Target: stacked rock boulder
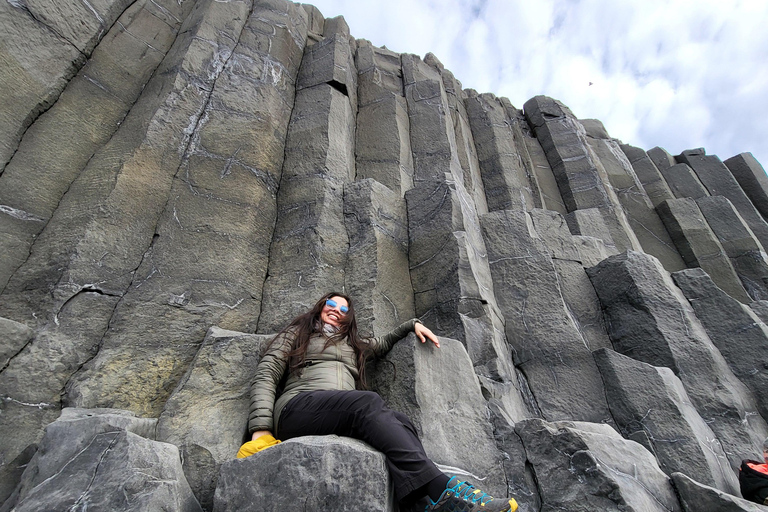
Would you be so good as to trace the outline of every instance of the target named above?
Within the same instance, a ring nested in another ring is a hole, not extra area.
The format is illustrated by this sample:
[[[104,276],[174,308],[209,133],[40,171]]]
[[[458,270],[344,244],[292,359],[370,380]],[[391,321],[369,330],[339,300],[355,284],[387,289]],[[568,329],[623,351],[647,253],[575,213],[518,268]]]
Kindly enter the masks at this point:
[[[507,99],[468,89],[433,55],[400,54],[356,38],[342,17],[326,18],[314,6],[281,0],[105,0],[96,3],[20,0],[0,3],[0,381],[0,510],[397,510],[383,456],[362,442],[333,436],[297,438],[240,461],[233,457],[245,437],[249,386],[263,346],[287,321],[329,290],[345,291],[355,299],[361,333],[380,336],[407,319],[418,317],[444,339],[437,350],[409,336],[368,369],[369,386],[414,421],[430,457],[445,471],[469,480],[495,496],[515,496],[523,511],[681,511],[758,510],[739,496],[737,469],[742,458],[759,458],[768,420],[768,177],[749,152],[722,161],[699,147],[674,156],[660,147],[645,151],[612,138],[599,120],[582,120],[556,99],[537,95],[518,109]]]

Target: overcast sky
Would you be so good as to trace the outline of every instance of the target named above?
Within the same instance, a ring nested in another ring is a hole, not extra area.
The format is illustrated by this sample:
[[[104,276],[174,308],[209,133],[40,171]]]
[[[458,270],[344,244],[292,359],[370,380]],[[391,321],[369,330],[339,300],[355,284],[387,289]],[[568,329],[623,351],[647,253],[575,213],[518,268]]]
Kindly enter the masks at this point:
[[[646,150],[660,145],[674,155],[686,149],[701,147],[724,160],[742,152],[750,152],[768,168],[768,0],[325,0],[311,1],[327,17],[344,15],[353,36],[400,53],[435,54],[465,87],[508,97],[518,109],[534,95],[545,94],[563,102],[580,118],[596,118],[603,122],[611,136]]]

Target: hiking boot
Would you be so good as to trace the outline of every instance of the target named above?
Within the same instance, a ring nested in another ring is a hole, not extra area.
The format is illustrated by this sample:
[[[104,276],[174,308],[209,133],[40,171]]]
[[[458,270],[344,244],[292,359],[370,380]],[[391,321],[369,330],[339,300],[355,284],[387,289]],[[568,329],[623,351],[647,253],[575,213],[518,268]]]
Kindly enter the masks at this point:
[[[514,499],[495,499],[467,482],[462,482],[454,475],[449,481],[445,489],[437,501],[427,506],[424,512],[516,512],[518,505]]]

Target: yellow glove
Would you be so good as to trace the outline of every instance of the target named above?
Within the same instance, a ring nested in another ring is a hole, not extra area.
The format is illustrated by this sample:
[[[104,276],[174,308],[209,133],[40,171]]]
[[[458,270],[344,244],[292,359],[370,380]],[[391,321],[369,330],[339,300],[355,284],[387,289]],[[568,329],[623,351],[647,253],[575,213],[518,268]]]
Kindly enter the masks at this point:
[[[271,435],[265,434],[252,441],[247,442],[241,446],[237,454],[237,458],[244,458],[254,454],[269,447],[279,444],[281,441],[276,439]]]

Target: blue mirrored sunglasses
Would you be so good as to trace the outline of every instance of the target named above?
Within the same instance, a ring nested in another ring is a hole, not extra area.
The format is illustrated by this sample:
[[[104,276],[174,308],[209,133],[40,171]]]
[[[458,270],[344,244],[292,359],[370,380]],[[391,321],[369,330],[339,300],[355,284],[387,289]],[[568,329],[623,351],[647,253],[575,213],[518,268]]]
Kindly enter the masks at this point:
[[[326,300],[326,305],[332,308],[336,308],[338,305],[339,307],[339,311],[343,314],[346,314],[349,310],[350,309],[346,306],[341,305],[340,307],[336,301],[330,299]]]

